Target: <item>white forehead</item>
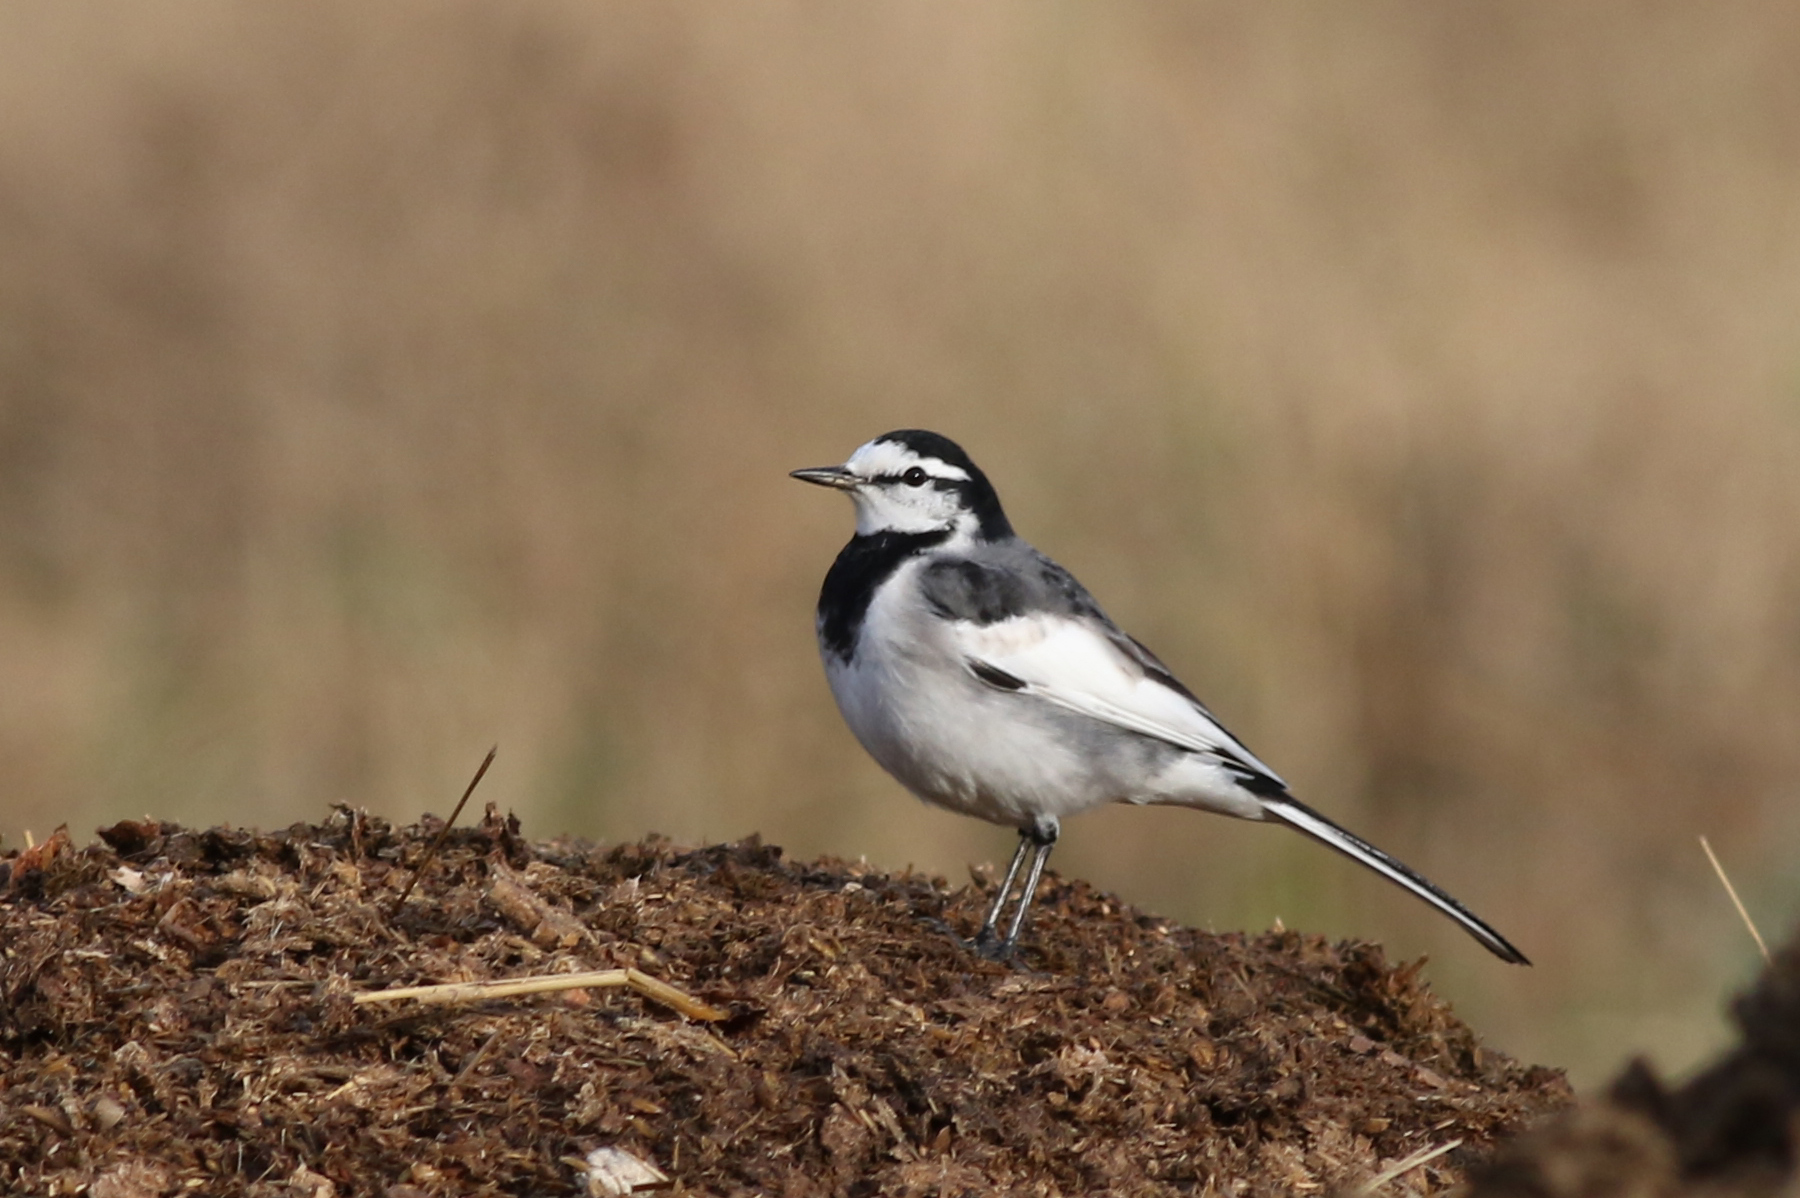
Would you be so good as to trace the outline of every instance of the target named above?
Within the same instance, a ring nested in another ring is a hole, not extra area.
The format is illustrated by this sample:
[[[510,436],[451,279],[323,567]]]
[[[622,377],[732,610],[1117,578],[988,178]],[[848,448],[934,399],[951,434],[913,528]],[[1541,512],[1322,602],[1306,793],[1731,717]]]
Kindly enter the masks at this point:
[[[874,440],[858,448],[845,464],[851,471],[864,478],[899,475],[914,466],[923,466],[933,477],[967,481],[969,476],[965,470],[934,457],[919,455],[899,442]]]

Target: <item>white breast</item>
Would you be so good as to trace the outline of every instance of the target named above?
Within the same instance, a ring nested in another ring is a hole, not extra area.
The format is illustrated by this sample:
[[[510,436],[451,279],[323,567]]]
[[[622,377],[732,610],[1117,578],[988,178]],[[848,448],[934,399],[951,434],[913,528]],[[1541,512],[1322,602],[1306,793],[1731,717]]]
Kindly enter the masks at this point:
[[[878,591],[863,624],[851,665],[827,650],[824,655],[830,685],[845,720],[870,755],[914,794],[932,803],[1007,826],[1024,826],[1040,813],[1059,817],[1129,797],[1082,753],[1058,715],[1030,697],[1010,694],[978,682],[966,667],[949,628],[919,601],[912,579],[924,563],[915,560],[902,566]]]

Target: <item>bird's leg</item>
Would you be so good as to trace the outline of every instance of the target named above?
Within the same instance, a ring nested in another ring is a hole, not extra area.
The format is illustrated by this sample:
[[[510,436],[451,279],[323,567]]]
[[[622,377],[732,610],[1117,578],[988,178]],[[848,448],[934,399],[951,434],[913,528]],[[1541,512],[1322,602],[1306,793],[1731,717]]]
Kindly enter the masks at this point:
[[[1059,835],[1059,824],[1054,816],[1042,816],[1032,825],[1020,831],[1020,842],[1003,881],[973,945],[978,954],[989,959],[1004,960],[1012,955],[1050,852]],[[1034,854],[1004,938],[997,935],[999,921],[1029,849]]]
[[[1029,832],[1021,830],[1019,844],[1000,887],[974,942],[975,950],[983,956],[990,956],[997,943],[997,926],[1008,896],[1016,879],[1028,849],[1032,844]]]
[[[1019,901],[1005,937],[999,947],[1002,956],[1010,955],[1014,950],[1049,856],[1059,834],[1059,827],[1055,817],[1042,817],[1038,824],[1023,834],[1035,847],[1036,851],[1022,888]]]

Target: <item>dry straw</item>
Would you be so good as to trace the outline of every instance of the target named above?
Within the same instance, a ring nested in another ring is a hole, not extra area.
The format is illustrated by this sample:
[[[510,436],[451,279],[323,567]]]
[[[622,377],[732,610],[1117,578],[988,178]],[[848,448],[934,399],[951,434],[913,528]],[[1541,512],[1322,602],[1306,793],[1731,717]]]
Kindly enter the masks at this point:
[[[354,997],[356,1005],[411,999],[430,1004],[473,1003],[490,999],[577,989],[629,986],[648,998],[692,1019],[715,1022],[729,1018],[728,1013],[696,999],[675,987],[632,968],[547,975],[485,982],[448,983],[362,993]]]
[[[1709,843],[1706,835],[1700,835],[1698,839],[1720,881],[1758,948],[1766,964],[1771,962],[1771,956],[1766,944]]]
[[[1358,1198],[1369,1198],[1382,1188],[1408,1172],[1452,1151],[1463,1143],[1463,1139],[1457,1138],[1440,1145],[1424,1148],[1404,1158],[1372,1178],[1357,1190]]]

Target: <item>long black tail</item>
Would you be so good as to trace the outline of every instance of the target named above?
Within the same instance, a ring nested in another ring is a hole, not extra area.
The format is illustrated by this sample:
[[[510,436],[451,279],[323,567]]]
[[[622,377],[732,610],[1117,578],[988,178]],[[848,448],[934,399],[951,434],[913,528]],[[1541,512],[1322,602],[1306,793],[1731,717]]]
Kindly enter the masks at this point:
[[[1458,923],[1485,947],[1506,962],[1529,965],[1529,960],[1493,928],[1440,888],[1407,866],[1290,796],[1260,796],[1268,815],[1310,836],[1378,873],[1424,900]]]

